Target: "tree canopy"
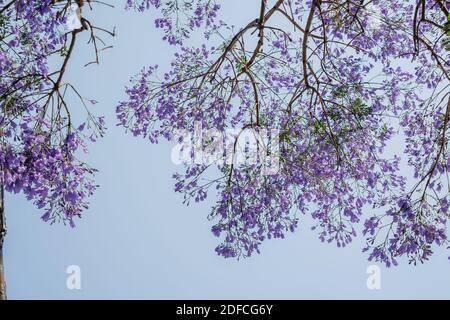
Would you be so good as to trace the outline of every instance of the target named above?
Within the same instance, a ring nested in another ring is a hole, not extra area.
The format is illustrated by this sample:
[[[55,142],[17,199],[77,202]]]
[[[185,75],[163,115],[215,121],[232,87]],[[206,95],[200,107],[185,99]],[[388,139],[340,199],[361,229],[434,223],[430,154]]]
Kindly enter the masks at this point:
[[[435,248],[448,246],[447,232],[450,198],[450,157],[448,146],[450,135],[450,103],[449,76],[450,28],[449,1],[442,0],[255,0],[254,18],[241,26],[234,28],[221,13],[221,0],[126,0],[126,8],[140,11],[153,10],[159,12],[154,26],[162,30],[163,40],[178,48],[170,69],[161,71],[154,64],[142,69],[126,90],[127,98],[116,107],[119,124],[134,135],[143,137],[154,143],[164,140],[183,142],[180,132],[194,132],[200,124],[203,133],[210,130],[260,133],[264,129],[278,129],[278,171],[263,175],[265,162],[210,162],[185,161],[185,171],[175,174],[175,191],[185,195],[185,201],[203,201],[210,193],[218,198],[208,217],[215,222],[211,232],[222,240],[216,250],[219,255],[238,258],[251,256],[267,238],[284,238],[286,233],[295,231],[303,214],[310,214],[315,220],[320,240],[346,246],[361,232],[366,239],[369,259],[396,266],[399,257],[406,257],[412,263],[427,261]],[[97,189],[92,176],[96,170],[76,158],[77,152],[104,133],[104,121],[90,112],[89,104],[70,83],[64,83],[63,77],[80,32],[90,32],[95,64],[106,44],[101,38],[115,33],[96,26],[82,15],[84,9],[106,4],[91,0],[0,0],[0,116],[2,181],[7,191],[22,192],[44,211],[43,220],[72,222],[87,206],[86,199]],[[74,124],[65,97],[68,92],[75,93],[86,108],[86,122]],[[404,139],[404,148],[393,157],[386,156],[386,149],[395,137]],[[80,25],[67,32],[70,8],[77,10]],[[401,167],[402,157],[412,169],[415,176],[411,180]],[[50,58],[60,56],[59,68],[51,70]],[[205,138],[199,148],[211,150],[213,141]],[[203,45],[192,44],[193,35],[202,34]],[[236,143],[230,147],[232,155],[237,152]]]

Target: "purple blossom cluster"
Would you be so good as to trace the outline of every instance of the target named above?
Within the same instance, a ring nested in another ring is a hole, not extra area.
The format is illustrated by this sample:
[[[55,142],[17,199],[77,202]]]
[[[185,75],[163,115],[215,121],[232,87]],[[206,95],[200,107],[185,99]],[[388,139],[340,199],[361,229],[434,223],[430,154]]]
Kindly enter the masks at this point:
[[[223,23],[215,21],[220,7],[216,0],[190,0],[174,1],[152,0],[127,0],[126,9],[134,8],[135,10],[142,11],[150,9],[157,9],[161,16],[155,20],[155,27],[164,30],[164,35],[163,39],[173,45],[181,45],[184,39],[189,38],[191,32],[205,26],[207,33],[213,32]]]
[[[448,142],[450,138],[449,53],[445,46],[443,30],[448,20],[448,3],[439,0],[415,1],[372,1],[380,15],[378,23],[373,27],[374,12],[357,1],[334,1],[264,0],[255,12],[256,18],[236,32],[225,36],[231,29],[223,21],[214,26],[217,38],[211,36],[209,19],[217,17],[219,7],[198,9],[189,6],[189,18],[180,23],[173,8],[174,2],[144,1],[145,5],[161,8],[162,16],[156,23],[165,33],[166,40],[179,47],[169,70],[158,78],[156,67],[143,69],[126,91],[129,98],[117,106],[118,123],[133,133],[156,143],[161,139],[172,140],[181,129],[192,133],[199,122],[204,129],[252,129],[271,128],[280,131],[280,172],[269,176],[261,174],[261,164],[186,164],[185,172],[175,174],[175,191],[184,194],[186,203],[204,201],[211,192],[217,199],[209,217],[214,223],[211,232],[222,240],[216,250],[223,257],[248,257],[257,252],[265,239],[284,238],[287,233],[295,231],[303,214],[310,214],[315,221],[320,240],[343,247],[352,242],[362,224],[370,259],[394,266],[400,257],[408,257],[411,263],[427,260],[436,247],[448,245],[446,225],[449,215],[450,191]],[[386,147],[397,135],[405,139],[404,155],[415,172],[416,187],[410,189],[408,181],[400,172],[401,160],[399,154],[392,158],[386,156]],[[199,47],[190,47],[183,44],[187,38],[194,27],[204,28],[206,44]],[[204,5],[213,1],[198,1]]]
[[[75,33],[81,30],[68,31],[66,25],[68,8],[78,2],[73,1],[31,0],[1,1],[0,3],[0,175],[1,187],[10,192],[22,193],[39,208],[44,210],[43,220],[53,222],[60,221],[74,226],[74,218],[79,217],[87,207],[87,199],[96,189],[93,179],[95,170],[80,160],[79,156],[87,151],[86,141],[94,141],[103,130],[103,119],[95,117],[88,112],[87,118],[81,125],[73,122],[66,96],[70,90],[77,91],[72,85],[62,82],[65,69],[75,42]],[[55,71],[50,67],[60,60],[62,67]],[[79,101],[84,104],[84,100]]]

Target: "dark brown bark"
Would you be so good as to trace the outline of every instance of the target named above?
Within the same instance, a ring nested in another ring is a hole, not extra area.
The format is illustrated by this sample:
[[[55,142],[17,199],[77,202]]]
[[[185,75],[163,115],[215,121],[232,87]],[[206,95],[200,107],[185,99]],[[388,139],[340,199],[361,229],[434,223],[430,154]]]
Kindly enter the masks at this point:
[[[3,181],[0,180],[0,300],[6,300],[7,297],[6,292],[6,284],[4,268],[3,255],[3,247],[4,241],[6,234],[6,223],[5,219],[4,200],[4,192]]]

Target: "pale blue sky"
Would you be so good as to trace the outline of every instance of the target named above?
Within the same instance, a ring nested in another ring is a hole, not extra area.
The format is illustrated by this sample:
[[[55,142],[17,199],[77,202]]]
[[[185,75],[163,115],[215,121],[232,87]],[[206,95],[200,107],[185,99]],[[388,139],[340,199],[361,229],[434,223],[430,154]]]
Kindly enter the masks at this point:
[[[97,114],[105,114],[109,129],[105,138],[91,148],[88,161],[99,170],[97,180],[101,187],[91,200],[91,206],[74,230],[58,225],[50,226],[40,220],[41,213],[21,195],[6,195],[8,233],[5,250],[6,271],[9,297],[13,299],[109,299],[213,299],[217,298],[250,299],[359,298],[377,299],[384,298],[450,298],[450,263],[447,259],[447,252],[439,251],[427,265],[415,267],[405,264],[393,269],[382,269],[382,290],[370,291],[366,286],[368,261],[366,255],[361,253],[363,242],[361,238],[350,247],[342,249],[320,242],[312,231],[309,217],[302,217],[298,231],[285,239],[266,242],[262,248],[262,254],[243,261],[225,260],[213,252],[218,240],[210,233],[211,224],[206,220],[213,198],[206,203],[186,207],[182,203],[182,197],[174,193],[171,175],[178,168],[170,162],[170,144],[153,145],[125,134],[116,124],[114,110],[118,101],[124,98],[124,87],[130,76],[138,72],[142,66],[158,64],[166,71],[173,48],[160,41],[160,33],[154,30],[152,14],[125,13],[120,8],[99,10],[95,16],[96,25],[107,27],[117,26],[118,37],[110,41],[115,47],[101,55],[101,66],[81,67],[91,59],[89,48],[84,46],[73,58],[67,76],[86,97],[94,98],[100,102],[95,108]],[[256,0],[228,0],[223,18],[244,22],[253,17]],[[82,290],[71,290],[66,289],[66,268],[70,265],[79,265],[81,269]]]

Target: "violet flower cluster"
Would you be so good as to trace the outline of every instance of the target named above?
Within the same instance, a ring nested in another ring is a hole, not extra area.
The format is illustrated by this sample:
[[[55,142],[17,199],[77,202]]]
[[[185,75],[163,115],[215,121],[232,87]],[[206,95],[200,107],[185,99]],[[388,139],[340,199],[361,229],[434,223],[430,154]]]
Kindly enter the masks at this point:
[[[69,91],[80,96],[72,85],[63,81],[63,76],[75,43],[76,34],[82,30],[67,30],[66,23],[70,7],[77,1],[32,0],[0,1],[0,175],[2,186],[8,192],[22,193],[39,208],[43,210],[42,220],[52,222],[61,221],[74,227],[74,218],[80,217],[83,210],[87,208],[87,199],[97,187],[92,179],[95,170],[79,159],[80,154],[87,151],[86,142],[95,140],[103,131],[103,119],[94,117],[88,110],[85,121],[73,122],[68,101]],[[89,103],[80,97],[77,109]]]
[[[236,32],[219,18],[219,1],[130,1],[129,8],[158,10],[162,16],[154,23],[164,31],[164,39],[180,48],[168,70],[160,76],[156,65],[143,69],[126,91],[129,98],[117,106],[118,122],[129,131],[156,143],[162,139],[180,139],[178,131],[193,132],[199,122],[204,130],[251,129],[256,133],[262,128],[272,128],[280,131],[280,171],[272,175],[261,174],[263,164],[209,164],[187,163],[184,172],[175,174],[175,190],[185,195],[185,202],[202,201],[210,194],[218,197],[209,217],[214,221],[213,234],[221,239],[216,253],[225,257],[248,257],[259,250],[264,240],[284,237],[299,226],[301,215],[310,214],[315,221],[320,240],[345,247],[360,233],[366,237],[370,260],[380,261],[389,266],[398,264],[398,258],[405,257],[412,263],[425,262],[437,247],[448,246],[447,231],[450,197],[448,142],[450,138],[449,55],[450,20],[448,2],[437,0],[409,1],[401,0],[347,1],[262,0],[255,8],[255,18]],[[395,138],[404,140],[405,148],[392,157],[387,156],[386,148]],[[187,46],[192,32],[204,32],[205,44],[198,47]],[[402,157],[414,171],[414,182],[402,175]],[[209,148],[206,138],[204,148]]]

